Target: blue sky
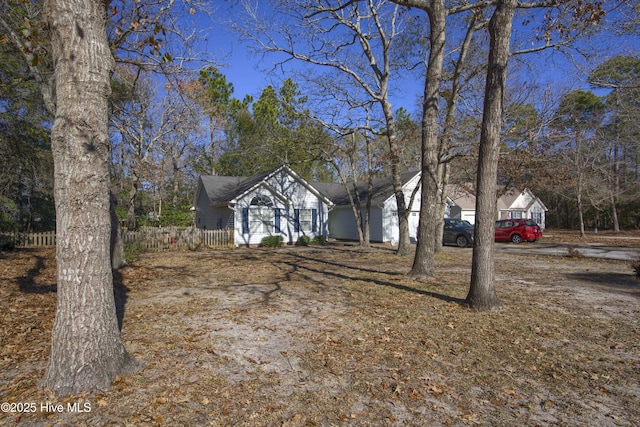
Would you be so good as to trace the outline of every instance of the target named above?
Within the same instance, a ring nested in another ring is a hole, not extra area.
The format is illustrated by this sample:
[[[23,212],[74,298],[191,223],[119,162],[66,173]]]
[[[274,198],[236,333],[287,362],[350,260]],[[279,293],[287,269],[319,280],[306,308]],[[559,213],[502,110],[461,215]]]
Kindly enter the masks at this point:
[[[241,5],[236,2],[221,2],[219,9],[215,13],[215,21],[201,20],[201,28],[213,28],[208,33],[207,49],[213,56],[219,69],[234,86],[234,96],[241,99],[247,94],[252,95],[256,100],[267,85],[279,86],[281,81],[294,75],[279,70],[271,73],[264,71],[272,67],[273,57],[262,58],[251,53],[248,48],[224,22],[231,19],[240,19]],[[592,59],[582,59],[576,64],[569,62],[561,53],[551,51],[526,58],[535,63],[537,68],[531,75],[531,79],[542,85],[553,84],[563,88],[588,88],[584,71],[599,64],[604,58],[596,62]],[[589,42],[583,49],[593,48],[607,57],[619,54],[640,55],[640,39],[636,37],[621,37],[611,34],[603,34]],[[401,91],[393,101],[395,109],[402,105],[412,113],[416,111],[416,99],[423,91],[421,79],[410,78],[403,82]]]

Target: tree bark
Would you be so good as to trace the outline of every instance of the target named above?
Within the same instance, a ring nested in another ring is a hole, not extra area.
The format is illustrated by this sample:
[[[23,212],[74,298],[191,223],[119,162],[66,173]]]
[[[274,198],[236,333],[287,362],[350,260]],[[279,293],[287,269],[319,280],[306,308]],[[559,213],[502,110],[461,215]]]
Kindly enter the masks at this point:
[[[56,84],[56,113],[52,130],[52,146],[54,169],[57,236],[57,309],[52,338],[51,351],[46,371],[40,385],[61,394],[108,390],[115,375],[132,373],[138,366],[129,356],[121,341],[115,306],[111,265],[111,223],[108,161],[109,157],[108,118],[107,100],[110,93],[110,76],[115,64],[107,43],[105,28],[106,11],[104,2],[88,0],[48,0],[45,5],[51,38]]]
[[[439,133],[438,124],[440,89],[445,51],[446,35],[446,21],[447,13],[444,2],[441,0],[432,2],[426,10],[429,16],[430,26],[430,51],[424,93],[422,120],[421,153],[421,199],[418,238],[414,260],[409,276],[416,277],[432,277],[435,273],[435,246],[438,209],[438,139]]]
[[[121,268],[127,266],[124,250],[124,244],[121,227],[115,209],[115,196],[110,193],[110,210],[111,232],[110,240],[111,256],[111,266],[114,271]]]
[[[496,186],[502,118],[503,100],[510,46],[510,42],[513,18],[517,4],[516,0],[499,0],[489,25],[490,45],[479,153],[476,192],[475,245],[473,251],[471,280],[470,287],[466,300],[471,308],[481,311],[497,310],[501,308],[495,289],[494,266],[494,225],[496,217]]]
[[[136,229],[135,207],[137,194],[137,191],[140,178],[134,170],[132,175],[131,183],[128,196],[127,223],[127,229],[131,231]]]

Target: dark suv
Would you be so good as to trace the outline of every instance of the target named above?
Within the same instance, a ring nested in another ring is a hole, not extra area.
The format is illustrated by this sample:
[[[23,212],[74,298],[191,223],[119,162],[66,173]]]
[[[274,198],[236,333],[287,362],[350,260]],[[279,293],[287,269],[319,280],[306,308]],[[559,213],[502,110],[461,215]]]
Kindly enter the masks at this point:
[[[462,248],[473,245],[474,237],[474,226],[467,221],[463,220],[446,218],[444,221],[443,244],[454,244]]]
[[[534,242],[538,240],[543,236],[540,227],[533,220],[517,219],[510,219],[508,220],[498,220],[495,224],[495,241],[510,241],[517,244],[525,241]]]

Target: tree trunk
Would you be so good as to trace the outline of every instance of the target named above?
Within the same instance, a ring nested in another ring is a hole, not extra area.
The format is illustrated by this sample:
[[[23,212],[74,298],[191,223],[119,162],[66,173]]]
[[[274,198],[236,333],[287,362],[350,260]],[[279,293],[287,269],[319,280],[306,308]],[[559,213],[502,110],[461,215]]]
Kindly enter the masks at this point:
[[[215,141],[215,117],[212,113],[209,117],[210,137],[210,142],[211,164],[211,175],[216,175],[216,164]]]
[[[138,184],[140,179],[135,171],[132,171],[133,175],[129,192],[128,204],[127,215],[127,226],[128,230],[134,230],[136,227],[135,208],[135,204],[137,193]]]
[[[612,167],[613,175],[613,188],[610,195],[611,204],[611,208],[613,227],[613,231],[617,233],[620,231],[619,220],[617,212],[617,205],[616,201],[618,196],[620,193],[620,170],[618,158],[619,154],[618,142],[616,140],[614,143],[612,158],[613,156],[613,163]]]
[[[577,196],[577,204],[579,221],[580,235],[581,239],[586,237],[586,233],[584,220],[583,207],[581,190],[579,190],[579,192]]]
[[[446,38],[446,11],[444,1],[433,1],[427,11],[430,22],[430,51],[423,100],[421,148],[422,155],[421,160],[421,200],[417,242],[413,265],[408,275],[414,277],[433,277],[435,270],[435,245],[437,221],[438,177],[438,140],[439,132],[438,121],[440,93],[440,84],[442,75]]]
[[[434,248],[436,253],[443,251],[444,222],[444,218],[447,207],[446,198],[447,200],[447,194],[446,187],[449,180],[449,170],[448,163],[439,162],[437,175],[438,179],[437,202],[435,221],[435,231]]]
[[[61,394],[108,390],[115,375],[132,373],[136,368],[136,363],[130,358],[121,341],[116,314],[110,258],[111,227],[108,160],[109,151],[107,99],[110,93],[110,75],[115,65],[107,43],[105,28],[106,15],[105,2],[85,0],[48,0],[45,5],[51,38],[56,84],[56,114],[52,130],[57,230],[57,309],[52,338],[51,351],[46,371],[40,385]]]
[[[610,194],[611,211],[613,227],[613,231],[617,233],[620,231],[619,222],[617,211],[616,200],[615,196],[612,192],[611,196]]]
[[[127,265],[124,250],[124,242],[122,236],[122,232],[118,218],[115,209],[116,204],[114,195],[110,192],[110,208],[111,230],[110,249],[111,247],[111,266],[114,271]]]
[[[510,45],[510,41],[514,12],[517,4],[516,0],[500,0],[489,23],[490,44],[479,154],[476,190],[476,208],[475,243],[473,251],[471,281],[466,301],[472,309],[483,311],[496,310],[501,308],[495,289],[494,266],[494,225],[496,217],[496,186],[502,118],[503,99]]]
[[[391,104],[386,101],[382,101],[387,127],[387,135],[389,146],[389,151],[391,158],[392,180],[393,189],[397,206],[397,212],[399,231],[399,239],[396,254],[400,256],[405,256],[409,254],[411,245],[409,231],[408,221],[405,196],[402,186],[401,174],[399,162],[399,149],[395,123],[391,109]]]

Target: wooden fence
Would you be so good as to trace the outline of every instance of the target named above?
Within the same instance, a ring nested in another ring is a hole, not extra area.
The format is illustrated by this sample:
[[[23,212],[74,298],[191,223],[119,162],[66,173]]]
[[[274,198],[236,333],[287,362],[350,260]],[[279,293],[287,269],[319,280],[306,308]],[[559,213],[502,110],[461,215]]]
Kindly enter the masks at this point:
[[[127,231],[123,232],[124,244],[134,244],[145,250],[158,250],[181,249],[195,250],[201,248],[222,248],[234,246],[233,235],[233,230],[206,230],[194,228],[190,228],[182,230],[170,227],[168,228],[148,228],[138,231]]]
[[[134,244],[144,250],[160,250],[183,249],[195,250],[201,248],[225,248],[234,246],[233,235],[233,230],[205,230],[194,228],[180,230],[176,228],[146,228],[140,231],[123,231],[123,239],[125,244]],[[56,238],[54,231],[39,233],[0,232],[0,247],[7,245],[16,247],[39,246],[55,246]]]
[[[54,231],[48,231],[50,232],[32,233],[6,232],[0,232],[0,247],[7,245],[16,247],[37,246],[55,246],[56,240],[56,236]]]

